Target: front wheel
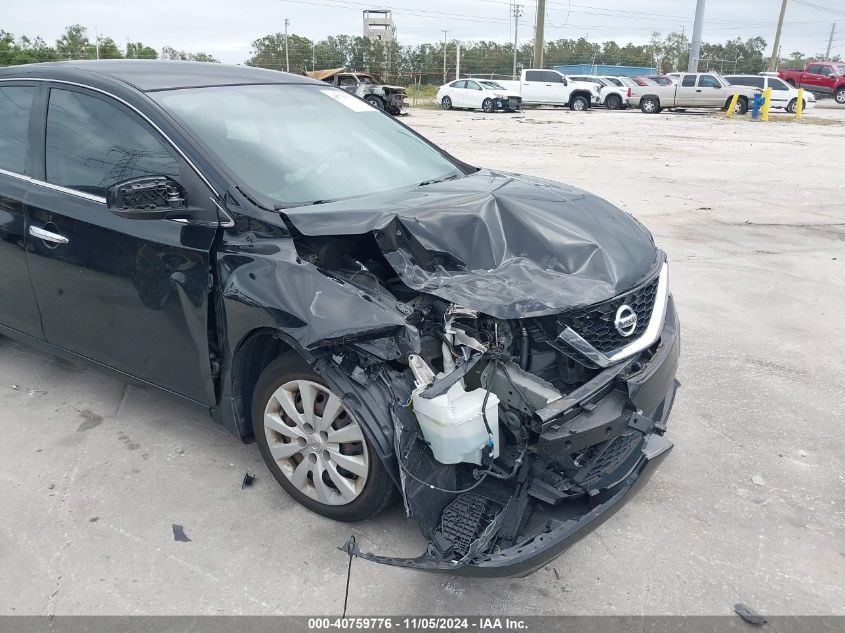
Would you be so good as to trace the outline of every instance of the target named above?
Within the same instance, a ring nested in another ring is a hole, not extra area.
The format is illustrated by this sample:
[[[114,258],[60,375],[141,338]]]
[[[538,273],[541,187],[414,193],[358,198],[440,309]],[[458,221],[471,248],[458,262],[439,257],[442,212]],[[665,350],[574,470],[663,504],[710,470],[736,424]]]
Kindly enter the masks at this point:
[[[493,113],[495,108],[493,101],[489,98],[485,98],[482,104],[482,110],[487,113]]]
[[[580,112],[588,109],[590,104],[586,97],[580,95],[573,98],[570,103],[570,108],[571,110]]]
[[[620,96],[616,95],[611,95],[606,98],[605,104],[606,108],[610,110],[616,110],[621,109],[622,105],[622,100]]]
[[[786,108],[786,112],[790,114],[795,114],[797,111],[797,98],[793,98],[789,103]]]
[[[642,112],[648,114],[657,113],[660,111],[660,107],[659,100],[655,97],[643,97],[640,102],[640,108]]]
[[[448,96],[444,96],[441,101],[441,106],[443,110],[451,110],[453,106],[451,98]]]
[[[838,90],[835,94],[835,102],[841,105],[845,105],[845,87],[843,87]]]
[[[326,517],[341,521],[359,521],[369,518],[385,507],[390,499],[393,487],[387,472],[353,412],[329,386],[323,377],[312,370],[298,354],[288,353],[273,361],[262,373],[255,387],[251,411],[255,438],[267,467],[284,490],[295,500],[307,508]]]
[[[734,109],[734,113],[740,115],[745,115],[748,110],[748,100],[744,97],[740,97],[738,100],[736,105]]]
[[[383,111],[385,108],[384,103],[380,97],[372,95],[369,95],[363,98],[365,101],[375,108]]]

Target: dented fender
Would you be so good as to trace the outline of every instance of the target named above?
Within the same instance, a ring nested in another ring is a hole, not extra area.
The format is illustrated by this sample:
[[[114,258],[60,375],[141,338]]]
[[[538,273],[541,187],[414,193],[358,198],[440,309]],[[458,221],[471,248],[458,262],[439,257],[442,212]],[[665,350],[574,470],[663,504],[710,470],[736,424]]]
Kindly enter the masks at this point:
[[[332,348],[344,346],[381,360],[387,360],[419,350],[419,335],[416,329],[407,323],[391,298],[377,294],[328,274],[298,256],[292,239],[284,235],[271,240],[263,236],[259,242],[248,234],[228,238],[217,252],[217,268],[219,279],[218,308],[224,341],[221,411],[214,415],[230,430],[242,436],[247,432],[241,419],[249,403],[241,403],[233,382],[236,378],[235,361],[245,342],[256,332],[270,333],[313,365],[320,357],[330,357]]]

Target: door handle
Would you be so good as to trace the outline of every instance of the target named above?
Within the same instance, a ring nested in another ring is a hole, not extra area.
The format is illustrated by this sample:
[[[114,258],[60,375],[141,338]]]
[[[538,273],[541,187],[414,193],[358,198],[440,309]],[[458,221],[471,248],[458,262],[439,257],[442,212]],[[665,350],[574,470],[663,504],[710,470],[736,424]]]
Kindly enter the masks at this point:
[[[703,91],[701,89],[697,89],[696,92],[700,92],[699,93]]]
[[[35,226],[30,226],[29,231],[30,235],[48,242],[59,244],[66,244],[69,242],[68,238]]]

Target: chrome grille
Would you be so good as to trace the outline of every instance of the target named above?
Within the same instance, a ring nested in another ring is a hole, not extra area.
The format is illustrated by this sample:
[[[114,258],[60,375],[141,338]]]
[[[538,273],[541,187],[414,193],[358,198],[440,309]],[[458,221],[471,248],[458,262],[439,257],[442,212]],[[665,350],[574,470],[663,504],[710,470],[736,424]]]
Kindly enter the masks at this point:
[[[659,278],[656,277],[644,285],[608,301],[564,314],[559,317],[558,323],[561,328],[569,327],[600,352],[607,353],[617,349],[640,337],[645,330],[651,317],[657,292]],[[628,336],[621,335],[615,327],[615,319],[617,311],[622,305],[627,305],[636,313],[637,323],[634,332]]]

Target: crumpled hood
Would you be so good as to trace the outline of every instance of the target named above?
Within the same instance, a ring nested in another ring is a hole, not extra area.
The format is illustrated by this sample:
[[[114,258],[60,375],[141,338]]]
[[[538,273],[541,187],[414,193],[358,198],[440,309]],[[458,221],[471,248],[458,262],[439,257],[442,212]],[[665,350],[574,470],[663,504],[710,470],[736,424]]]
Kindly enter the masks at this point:
[[[406,285],[412,288],[501,319],[543,316],[607,300],[646,280],[663,258],[647,229],[629,215],[594,195],[560,183],[489,170],[483,170],[462,178],[403,191],[396,191],[328,204],[288,209],[283,211],[297,230],[308,236],[325,236],[373,234],[385,257]]]

